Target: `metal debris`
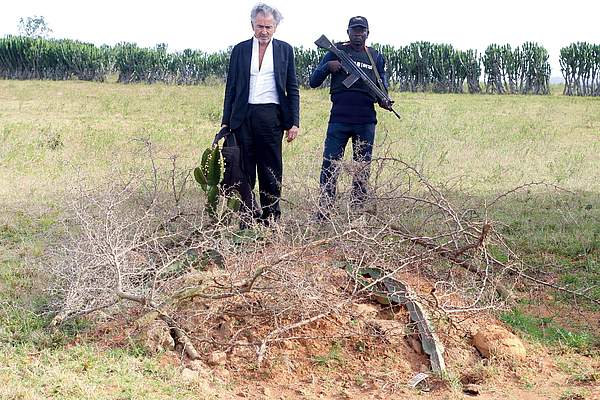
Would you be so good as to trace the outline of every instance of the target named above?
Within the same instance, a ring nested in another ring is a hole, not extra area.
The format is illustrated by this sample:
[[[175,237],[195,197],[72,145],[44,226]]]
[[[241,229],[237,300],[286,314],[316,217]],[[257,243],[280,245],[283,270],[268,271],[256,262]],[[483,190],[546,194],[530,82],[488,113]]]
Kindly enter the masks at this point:
[[[420,383],[426,379],[429,378],[429,375],[425,373],[421,372],[416,375],[408,382],[408,386],[412,388],[414,388]]]
[[[409,312],[411,321],[416,324],[423,351],[429,356],[431,367],[433,372],[439,375],[445,372],[446,368],[443,356],[444,348],[437,336],[425,308],[416,298],[413,292],[409,289],[407,285],[396,279],[386,276],[385,271],[373,267],[356,270],[347,267],[347,270],[353,278],[365,288],[371,283],[363,279],[363,277],[369,277],[381,281],[370,289],[377,295],[382,296],[386,296],[390,303],[405,306]]]

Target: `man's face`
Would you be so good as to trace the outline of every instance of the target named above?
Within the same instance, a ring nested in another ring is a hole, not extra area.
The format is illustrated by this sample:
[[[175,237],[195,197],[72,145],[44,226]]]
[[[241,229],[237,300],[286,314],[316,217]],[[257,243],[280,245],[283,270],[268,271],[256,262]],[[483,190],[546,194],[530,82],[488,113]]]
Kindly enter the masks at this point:
[[[368,36],[368,29],[360,26],[355,26],[357,27],[352,27],[348,29],[348,34],[351,44],[356,47],[364,47]]]
[[[258,40],[260,44],[267,45],[271,41],[272,37],[275,32],[277,27],[275,23],[274,19],[272,15],[265,15],[262,13],[258,13],[252,25],[254,31],[254,35]]]

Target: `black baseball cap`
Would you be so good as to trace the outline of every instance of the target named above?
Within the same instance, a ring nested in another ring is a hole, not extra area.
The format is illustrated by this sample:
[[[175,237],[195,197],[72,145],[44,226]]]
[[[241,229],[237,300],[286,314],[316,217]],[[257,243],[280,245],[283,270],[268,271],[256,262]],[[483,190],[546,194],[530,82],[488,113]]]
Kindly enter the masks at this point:
[[[348,28],[358,27],[362,27],[367,29],[369,28],[367,19],[364,17],[360,16],[356,16],[349,19]]]

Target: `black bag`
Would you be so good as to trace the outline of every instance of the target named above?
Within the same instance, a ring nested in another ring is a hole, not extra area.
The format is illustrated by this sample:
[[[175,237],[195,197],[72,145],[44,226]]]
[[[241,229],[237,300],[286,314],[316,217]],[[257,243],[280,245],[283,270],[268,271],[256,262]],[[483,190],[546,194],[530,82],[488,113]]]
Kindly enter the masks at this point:
[[[223,157],[224,165],[224,169],[223,178],[221,182],[221,187],[224,193],[229,195],[234,191],[238,191],[242,205],[242,211],[251,210],[253,214],[258,207],[243,168],[242,155],[234,133],[228,127],[224,127],[216,134],[213,142],[213,146],[217,145],[220,139],[224,139],[221,153]]]

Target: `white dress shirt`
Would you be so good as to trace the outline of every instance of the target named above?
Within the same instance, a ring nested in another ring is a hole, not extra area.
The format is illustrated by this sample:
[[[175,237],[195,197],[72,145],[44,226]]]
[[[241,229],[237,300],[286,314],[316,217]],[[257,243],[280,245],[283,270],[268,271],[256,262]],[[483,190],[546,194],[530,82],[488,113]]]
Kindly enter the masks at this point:
[[[263,57],[262,64],[259,69],[259,43],[256,37],[253,37],[252,55],[250,71],[249,97],[248,102],[251,104],[263,104],[272,103],[279,104],[279,100],[276,88],[274,73],[272,39],[269,43]]]

